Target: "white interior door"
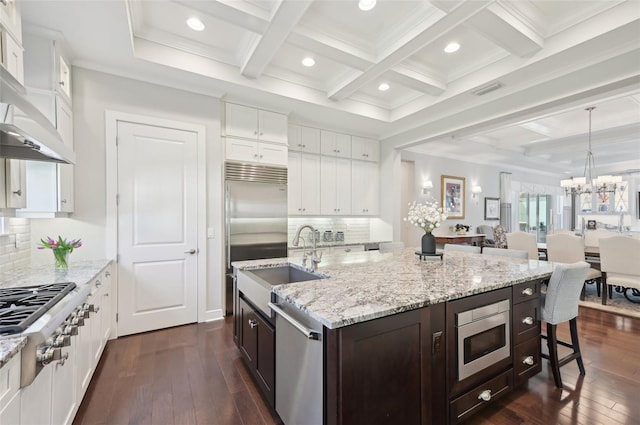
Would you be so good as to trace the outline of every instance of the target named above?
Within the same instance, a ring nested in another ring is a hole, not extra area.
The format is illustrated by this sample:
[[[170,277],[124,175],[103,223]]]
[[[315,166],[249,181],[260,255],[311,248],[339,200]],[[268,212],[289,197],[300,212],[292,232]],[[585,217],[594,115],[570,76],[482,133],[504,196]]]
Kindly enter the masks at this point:
[[[197,321],[197,132],[119,121],[117,126],[118,140],[118,247],[119,260],[118,282],[118,335],[125,335],[189,323]]]

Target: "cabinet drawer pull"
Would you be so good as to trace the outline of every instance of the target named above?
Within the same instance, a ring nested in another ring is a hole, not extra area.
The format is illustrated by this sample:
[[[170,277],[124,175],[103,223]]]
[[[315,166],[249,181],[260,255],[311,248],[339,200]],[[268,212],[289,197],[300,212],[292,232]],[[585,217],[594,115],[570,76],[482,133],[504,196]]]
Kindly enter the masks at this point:
[[[67,202],[67,200],[66,199],[63,199],[60,201],[62,204],[66,204]]]
[[[57,364],[61,366],[65,366],[64,365],[66,361],[69,357],[69,353],[67,351],[66,353],[62,355]]]
[[[533,289],[529,287],[522,290],[522,295],[530,296],[533,295]]]
[[[533,365],[534,364],[534,360],[533,356],[528,356],[523,359],[523,364],[529,365]]]
[[[534,323],[534,319],[530,316],[528,316],[522,319],[522,323],[528,325],[532,325]]]
[[[96,280],[96,287],[98,287],[102,286],[102,284],[100,280]]]
[[[491,390],[488,389],[481,392],[478,397],[479,400],[488,401],[492,400],[491,399]]]
[[[105,275],[107,278],[111,276],[111,275],[110,271],[106,271],[105,274]]]
[[[18,191],[13,191],[13,195],[14,194],[18,196],[22,196],[22,192],[21,189],[16,190]]]
[[[250,319],[249,318],[248,323],[249,325],[251,329],[252,329],[258,326],[258,323],[257,322]]]

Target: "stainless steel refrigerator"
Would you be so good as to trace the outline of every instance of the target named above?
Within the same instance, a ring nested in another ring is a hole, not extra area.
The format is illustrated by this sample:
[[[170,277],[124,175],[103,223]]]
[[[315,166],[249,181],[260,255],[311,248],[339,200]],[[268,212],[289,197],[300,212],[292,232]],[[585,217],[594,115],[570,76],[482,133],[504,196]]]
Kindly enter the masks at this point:
[[[287,256],[287,168],[226,162],[225,167],[225,210],[226,232],[226,270],[225,303],[226,314],[233,312],[233,270],[230,264],[235,261],[283,257]]]

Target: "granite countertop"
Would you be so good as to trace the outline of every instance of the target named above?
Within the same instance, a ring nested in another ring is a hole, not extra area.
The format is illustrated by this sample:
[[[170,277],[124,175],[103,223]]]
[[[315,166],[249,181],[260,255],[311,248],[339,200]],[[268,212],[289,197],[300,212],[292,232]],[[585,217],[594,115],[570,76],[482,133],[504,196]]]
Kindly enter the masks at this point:
[[[14,335],[6,337],[0,337],[0,368],[9,362],[10,359],[20,352],[21,349],[26,345],[27,339],[26,337],[19,335],[17,336]]]
[[[26,267],[9,272],[0,273],[0,288],[6,288],[26,286],[32,286],[52,283],[65,282],[74,282],[78,285],[86,284],[109,264],[111,260],[80,261],[72,263],[67,271],[59,271],[54,268],[52,264]]]
[[[34,266],[18,269],[11,272],[5,272],[0,274],[0,289],[25,286],[32,286],[52,283],[65,282],[74,282],[78,285],[85,285],[105,268],[109,264],[111,260],[96,260],[94,261],[81,261],[72,263],[68,271],[56,271],[53,265],[46,265]],[[20,351],[27,341],[27,337],[19,335],[11,335],[9,336],[0,337],[0,367],[7,363],[10,359]]]
[[[406,248],[400,253],[381,253],[377,251],[351,253],[346,255],[329,255],[323,257],[317,272],[329,276],[329,278],[275,286],[272,291],[327,327],[333,329],[426,306],[518,284],[529,280],[549,277],[554,269],[551,262],[456,252],[447,253],[442,260],[436,258],[420,261],[412,248]],[[300,266],[300,258],[287,258],[234,262],[234,267],[243,270],[292,264]]]

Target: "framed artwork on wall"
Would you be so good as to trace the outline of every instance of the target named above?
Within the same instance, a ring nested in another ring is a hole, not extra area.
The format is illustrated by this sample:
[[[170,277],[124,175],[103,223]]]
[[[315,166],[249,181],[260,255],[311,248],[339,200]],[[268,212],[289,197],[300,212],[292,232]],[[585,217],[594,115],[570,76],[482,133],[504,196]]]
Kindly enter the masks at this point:
[[[449,210],[448,219],[464,219],[465,215],[465,178],[452,176],[442,175],[441,178],[441,205]]]
[[[499,198],[484,197],[484,220],[500,220],[500,208]]]

